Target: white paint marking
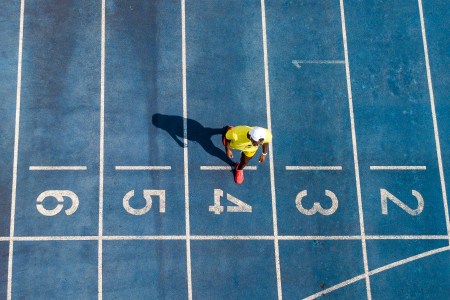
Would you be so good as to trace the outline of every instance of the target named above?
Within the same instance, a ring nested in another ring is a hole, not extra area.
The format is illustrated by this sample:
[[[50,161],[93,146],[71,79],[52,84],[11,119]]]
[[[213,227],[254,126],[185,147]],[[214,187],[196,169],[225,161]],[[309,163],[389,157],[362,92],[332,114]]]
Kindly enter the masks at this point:
[[[103,296],[103,284],[102,286],[103,278],[102,274],[103,272],[102,268],[103,264],[102,262],[103,256],[103,243],[102,239],[103,233],[103,215],[104,171],[104,137],[105,97],[105,60],[106,54],[105,50],[106,38],[106,0],[102,0],[101,27],[101,75],[100,108],[100,131],[99,176],[99,209],[98,252],[98,299],[101,300]]]
[[[0,241],[10,242],[8,241],[22,242],[45,241],[98,241],[100,236],[21,236],[19,237],[0,237]],[[401,236],[389,235],[384,236],[382,235],[368,235],[364,237],[368,240],[446,240],[450,237],[446,235],[399,235]],[[191,235],[190,240],[247,240],[251,241],[264,240],[274,240],[275,236],[255,236],[251,235],[247,236],[225,236],[203,235]],[[302,241],[327,240],[361,240],[361,236],[357,235],[349,236],[284,236],[278,235],[279,240],[293,241],[297,240]],[[163,236],[156,235],[154,236],[133,236],[102,236],[102,240],[173,240],[185,240],[186,236],[175,235]]]
[[[187,93],[186,70],[186,27],[185,4],[185,0],[181,0],[181,8],[182,52],[182,84],[183,106],[183,128],[184,160],[184,172],[185,194],[185,212],[186,234],[186,249],[187,271],[187,277],[188,299],[192,300],[193,296],[192,291],[191,258],[190,235],[190,218],[189,195],[189,181],[188,176],[189,172],[188,165],[188,150],[187,127]]]
[[[71,207],[65,210],[66,215],[71,215],[77,211],[79,204],[79,199],[77,195],[73,192],[69,190],[48,190],[41,193],[37,198],[36,203],[37,201],[36,208],[41,214],[45,216],[54,216],[58,214],[63,208],[63,204],[65,201],[65,196],[71,200]],[[54,209],[46,209],[43,204],[44,200],[48,198],[48,197],[55,198],[58,203]]]
[[[285,166],[286,170],[291,171],[339,171],[343,170],[342,166]]]
[[[423,211],[424,205],[424,201],[422,195],[418,192],[414,190],[412,190],[412,194],[416,199],[418,203],[418,205],[416,209],[412,209],[404,203],[399,199],[385,189],[380,189],[381,200],[382,212],[383,216],[388,214],[388,206],[387,202],[388,198],[390,200],[398,206],[409,214],[413,216],[417,216],[418,215]]]
[[[115,166],[115,170],[120,171],[150,171],[167,170],[171,170],[171,166]]]
[[[402,235],[398,236],[394,235],[384,235],[378,236],[379,235],[376,235],[372,236],[366,236],[366,239],[375,240],[437,240],[448,239],[449,237],[445,235]]]
[[[160,206],[159,213],[165,213],[165,190],[143,190],[143,198],[145,199],[146,203],[144,207],[139,209],[134,208],[130,205],[130,201],[134,196],[134,190],[131,190],[124,196],[123,201],[123,206],[125,210],[129,213],[133,215],[143,215],[147,213],[152,207],[153,200],[151,196],[157,196],[159,199],[159,208]]]
[[[278,300],[282,300],[282,290],[281,271],[279,249],[278,235],[277,214],[276,205],[275,182],[274,168],[273,153],[273,144],[270,142],[269,147],[270,178],[271,182],[272,208],[273,221],[275,262],[277,283]],[[264,0],[261,0],[262,33],[263,41],[264,66],[265,86],[266,105],[267,117],[268,130],[272,132],[271,119],[270,94],[269,80],[268,55],[266,25],[265,2]]]
[[[368,262],[365,235],[364,217],[363,214],[362,201],[360,177],[356,133],[354,116],[353,107],[353,103],[351,81],[349,62],[348,53],[347,36],[346,29],[344,5],[344,0],[340,0],[340,8],[342,28],[343,45],[344,49],[345,65],[347,86],[351,127],[353,151],[355,171],[355,175],[357,194],[359,218],[360,224],[360,228],[362,239],[361,239],[364,268],[366,284],[367,298],[368,300],[372,300],[371,291],[370,278],[368,275]]]
[[[370,166],[370,170],[426,170],[426,166]]]
[[[200,170],[207,171],[217,171],[224,170],[229,171],[234,169],[234,167],[228,166],[200,166]],[[254,166],[247,166],[243,169],[246,171],[256,171],[258,167]]]
[[[307,196],[307,190],[303,190],[297,194],[295,202],[296,202],[296,206],[297,208],[302,214],[310,216],[315,214],[317,213],[328,216],[328,215],[332,215],[338,208],[338,201],[337,197],[332,191],[326,190],[325,191],[325,195],[330,198],[332,202],[332,206],[328,209],[324,209],[319,202],[314,202],[313,207],[309,209],[305,209],[302,204],[302,199]]]
[[[152,240],[186,240],[186,236],[182,235],[175,235],[173,236],[105,236],[104,235],[103,240],[116,241],[126,241],[135,240],[139,241]]]
[[[87,170],[87,167],[85,166],[30,166],[29,169],[31,171],[83,171]]]
[[[345,64],[345,61],[343,60],[292,60],[292,64],[299,69],[300,69],[302,64]]]
[[[38,242],[45,241],[98,241],[98,236],[31,236],[29,237],[16,237],[15,236],[14,241],[23,242],[31,242],[40,241]]]
[[[391,269],[410,262],[427,257],[433,255],[449,250],[450,248],[449,246],[440,248],[422,253],[387,265],[373,270],[369,272],[369,276],[371,276],[384,271]],[[320,292],[303,299],[308,300],[315,299],[323,296],[329,293],[338,289],[349,285],[360,280],[364,279],[366,276],[364,273],[353,278],[331,287]]]
[[[16,200],[17,186],[18,164],[20,117],[21,95],[22,69],[23,34],[24,30],[24,18],[25,0],[22,0],[20,10],[20,23],[19,34],[18,57],[17,77],[16,100],[15,130],[14,147],[13,175],[12,184],[11,206],[10,227],[10,238],[14,237],[15,225],[15,212]],[[8,267],[7,284],[7,299],[11,300],[12,286],[13,258],[14,246],[14,242],[12,238],[9,242]]]
[[[441,151],[439,134],[435,106],[434,93],[430,65],[429,61],[427,41],[425,25],[423,13],[422,0],[418,0],[419,11],[420,15],[420,20],[424,52],[428,85],[430,101],[432,116],[434,132],[438,162],[439,171],[441,187],[442,191],[443,203],[446,221],[447,231],[450,238],[450,221],[447,196],[445,179],[444,174],[444,167],[443,167]],[[450,239],[449,237],[449,246],[450,244]]]

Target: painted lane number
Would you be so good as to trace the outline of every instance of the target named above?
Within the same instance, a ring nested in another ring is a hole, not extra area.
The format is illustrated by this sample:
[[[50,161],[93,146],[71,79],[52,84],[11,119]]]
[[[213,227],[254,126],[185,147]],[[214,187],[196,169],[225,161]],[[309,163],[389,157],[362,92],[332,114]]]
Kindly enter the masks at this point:
[[[153,201],[152,200],[152,196],[159,196],[159,213],[165,213],[165,190],[143,190],[143,196],[146,202],[145,207],[137,209],[132,207],[130,204],[130,200],[134,197],[134,190],[131,190],[124,196],[123,201],[123,206],[127,212],[133,215],[142,215],[146,213],[151,209]]]
[[[65,215],[72,215],[77,209],[79,205],[79,200],[77,195],[73,192],[69,190],[48,190],[41,193],[37,198],[36,203],[37,201],[36,207],[39,212],[40,213],[45,216],[54,216],[58,214],[62,211],[63,207],[63,202],[64,204],[66,196],[71,202],[71,206],[65,210]],[[49,198],[55,198],[58,203],[53,209],[49,209],[44,207],[44,201]]]
[[[382,214],[387,215],[388,213],[388,200],[392,201],[394,203],[409,214],[413,216],[417,216],[418,215],[423,211],[424,205],[424,200],[421,194],[415,190],[412,190],[412,194],[416,199],[418,203],[416,209],[412,209],[400,200],[385,189],[380,189],[381,198]]]
[[[312,208],[308,209],[304,208],[302,202],[303,198],[307,196],[307,190],[304,190],[299,193],[298,194],[296,198],[296,205],[298,210],[303,214],[308,216],[313,215],[317,213],[328,216],[332,214],[337,210],[338,206],[338,200],[335,194],[329,190],[325,190],[325,195],[331,199],[332,203],[331,207],[327,209],[323,208],[320,203],[316,202],[314,202],[314,204]]]
[[[229,194],[227,194],[226,198],[228,199],[227,200],[235,204],[234,206],[227,206],[227,212],[247,212],[251,213],[252,211],[252,207],[248,204],[244,202]],[[214,204],[213,206],[209,206],[209,212],[213,212],[217,215],[221,214],[224,210],[224,206],[221,205],[221,198],[224,194],[223,190],[219,189],[214,189]]]

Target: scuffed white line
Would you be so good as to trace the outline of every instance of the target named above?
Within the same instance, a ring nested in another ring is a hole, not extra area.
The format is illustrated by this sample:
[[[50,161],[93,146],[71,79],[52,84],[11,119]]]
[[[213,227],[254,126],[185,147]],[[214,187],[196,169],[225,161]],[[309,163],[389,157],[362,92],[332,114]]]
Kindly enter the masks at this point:
[[[203,171],[212,170],[212,171],[225,170],[229,171],[234,169],[234,167],[228,166],[200,166],[200,170],[205,170]],[[255,166],[247,166],[243,169],[246,170],[253,171],[257,170],[257,167]]]
[[[69,240],[71,241],[98,240],[100,236],[19,236],[14,237],[0,237],[0,241],[24,241],[28,242],[37,241],[60,241]],[[367,235],[364,237],[368,240],[446,240],[450,237],[446,235]],[[242,235],[191,235],[190,240],[274,240],[275,236]],[[338,236],[329,236],[325,235],[311,236],[278,235],[278,240],[291,241],[336,240],[359,240],[363,238],[360,235]],[[186,240],[186,235],[165,235],[137,236],[130,235],[126,236],[102,236],[101,240]]]
[[[120,171],[144,171],[171,170],[171,166],[115,166],[115,170]]]
[[[15,212],[16,200],[17,186],[18,164],[19,137],[20,121],[21,92],[22,72],[23,37],[24,27],[24,18],[25,0],[22,0],[20,10],[20,23],[19,34],[18,57],[17,77],[16,98],[15,132],[14,145],[13,177],[12,182],[11,208],[10,225],[10,238],[14,237],[15,227]],[[14,241],[10,239],[9,243],[8,264],[7,287],[7,299],[10,300],[12,292],[12,281],[13,263]]]
[[[83,171],[87,170],[87,167],[85,166],[30,166],[29,169],[31,171]]]
[[[367,296],[368,300],[372,300],[371,291],[370,278],[368,275],[368,262],[365,235],[364,217],[363,214],[362,201],[360,177],[357,144],[355,124],[353,108],[353,103],[351,81],[348,52],[347,38],[345,18],[344,0],[340,0],[340,8],[342,28],[342,34],[344,50],[345,64],[347,86],[351,127],[352,140],[354,161],[355,175],[357,194],[358,207],[359,217],[361,236],[362,237],[361,242],[366,285]]]
[[[275,263],[277,284],[278,300],[282,300],[282,287],[280,259],[279,249],[277,215],[276,204],[275,181],[274,169],[273,152],[273,145],[271,142],[269,145],[269,153],[270,175],[271,186],[272,204],[273,227],[274,233],[274,245]],[[267,38],[266,27],[265,1],[261,0],[261,8],[262,30],[263,43],[264,65],[265,91],[268,130],[272,132],[271,119],[270,92],[269,81],[268,58]]]
[[[188,299],[192,300],[193,297],[192,292],[192,278],[191,257],[190,234],[190,212],[189,199],[188,156],[188,149],[187,126],[187,100],[186,59],[186,25],[185,4],[185,0],[181,0],[181,8],[182,52],[182,78],[183,112],[183,127],[184,159],[184,172],[185,194],[185,213],[186,235],[186,245],[187,277]]]
[[[104,173],[104,128],[105,106],[105,60],[106,54],[105,50],[106,38],[106,0],[102,0],[101,5],[102,5],[101,18],[101,66],[100,99],[100,127],[99,172],[99,213],[98,246],[98,299],[101,300],[103,295],[103,269],[102,271],[103,263],[103,244],[102,240],[103,232],[103,219]]]
[[[444,247],[429,251],[404,259],[398,261],[384,266],[373,270],[367,273],[371,276],[384,271],[391,269],[410,262],[427,257],[433,255],[446,251],[450,250],[449,246]],[[353,283],[363,279],[367,276],[364,274],[362,274],[343,282],[324,290],[303,299],[308,300],[315,299],[338,289],[344,287]]]
[[[302,64],[343,64],[346,62],[343,60],[292,60],[292,64],[297,68],[300,69]]]
[[[426,170],[426,166],[370,166],[370,170]]]
[[[429,60],[426,33],[423,11],[422,0],[418,0],[420,19],[425,60],[429,94],[432,116],[437,155],[441,187],[442,191],[443,203],[445,216],[446,220],[447,232],[450,237],[450,222],[448,204],[444,171],[442,160],[438,127],[436,114],[434,94],[430,65]],[[449,239],[449,246],[450,244],[450,238]]]
[[[291,171],[340,171],[343,169],[342,166],[286,166],[285,169]]]

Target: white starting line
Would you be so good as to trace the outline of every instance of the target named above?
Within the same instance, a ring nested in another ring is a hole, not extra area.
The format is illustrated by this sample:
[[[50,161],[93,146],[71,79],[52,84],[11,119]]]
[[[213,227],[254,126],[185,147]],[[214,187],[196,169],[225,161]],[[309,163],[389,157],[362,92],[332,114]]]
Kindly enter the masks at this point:
[[[370,166],[370,170],[401,170],[399,171],[406,170],[426,170],[426,166]]]
[[[289,171],[342,171],[342,166],[286,166],[285,169]]]
[[[215,171],[220,170],[233,170],[234,168],[235,167],[227,166],[200,166],[200,170],[206,170],[211,171],[211,170]],[[245,171],[249,170],[254,171],[258,170],[256,166],[248,166],[244,168]]]
[[[87,170],[87,166],[30,166],[29,169],[31,171],[83,171]]]
[[[187,235],[144,235],[140,236],[132,235],[127,236],[32,236],[0,237],[0,241],[30,242],[49,241],[96,241],[100,240],[115,241],[127,241],[134,240],[138,241],[153,240],[187,240]],[[316,236],[312,235],[303,236],[287,235],[277,235],[278,240],[287,241],[309,241],[324,240],[328,241],[359,240],[363,239],[361,235],[335,235],[331,236],[323,235]],[[243,240],[250,241],[273,240],[276,238],[272,235],[215,235],[192,235],[188,238],[192,240],[204,240],[208,241],[221,240]],[[365,240],[446,240],[450,238],[449,236],[445,235],[366,235]]]
[[[118,171],[146,171],[165,170],[171,170],[171,166],[115,166],[115,170]]]

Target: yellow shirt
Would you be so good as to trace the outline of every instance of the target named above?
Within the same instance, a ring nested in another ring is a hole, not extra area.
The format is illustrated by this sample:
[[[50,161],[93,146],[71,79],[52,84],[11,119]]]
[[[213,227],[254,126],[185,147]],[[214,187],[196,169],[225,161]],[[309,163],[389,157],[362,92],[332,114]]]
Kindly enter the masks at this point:
[[[235,126],[226,133],[226,139],[230,141],[230,148],[246,152],[256,152],[259,146],[253,146],[251,140],[247,136],[248,132],[255,127],[245,126]],[[269,130],[265,129],[266,133],[266,138],[264,139],[264,143],[270,143],[272,140],[272,135]]]

